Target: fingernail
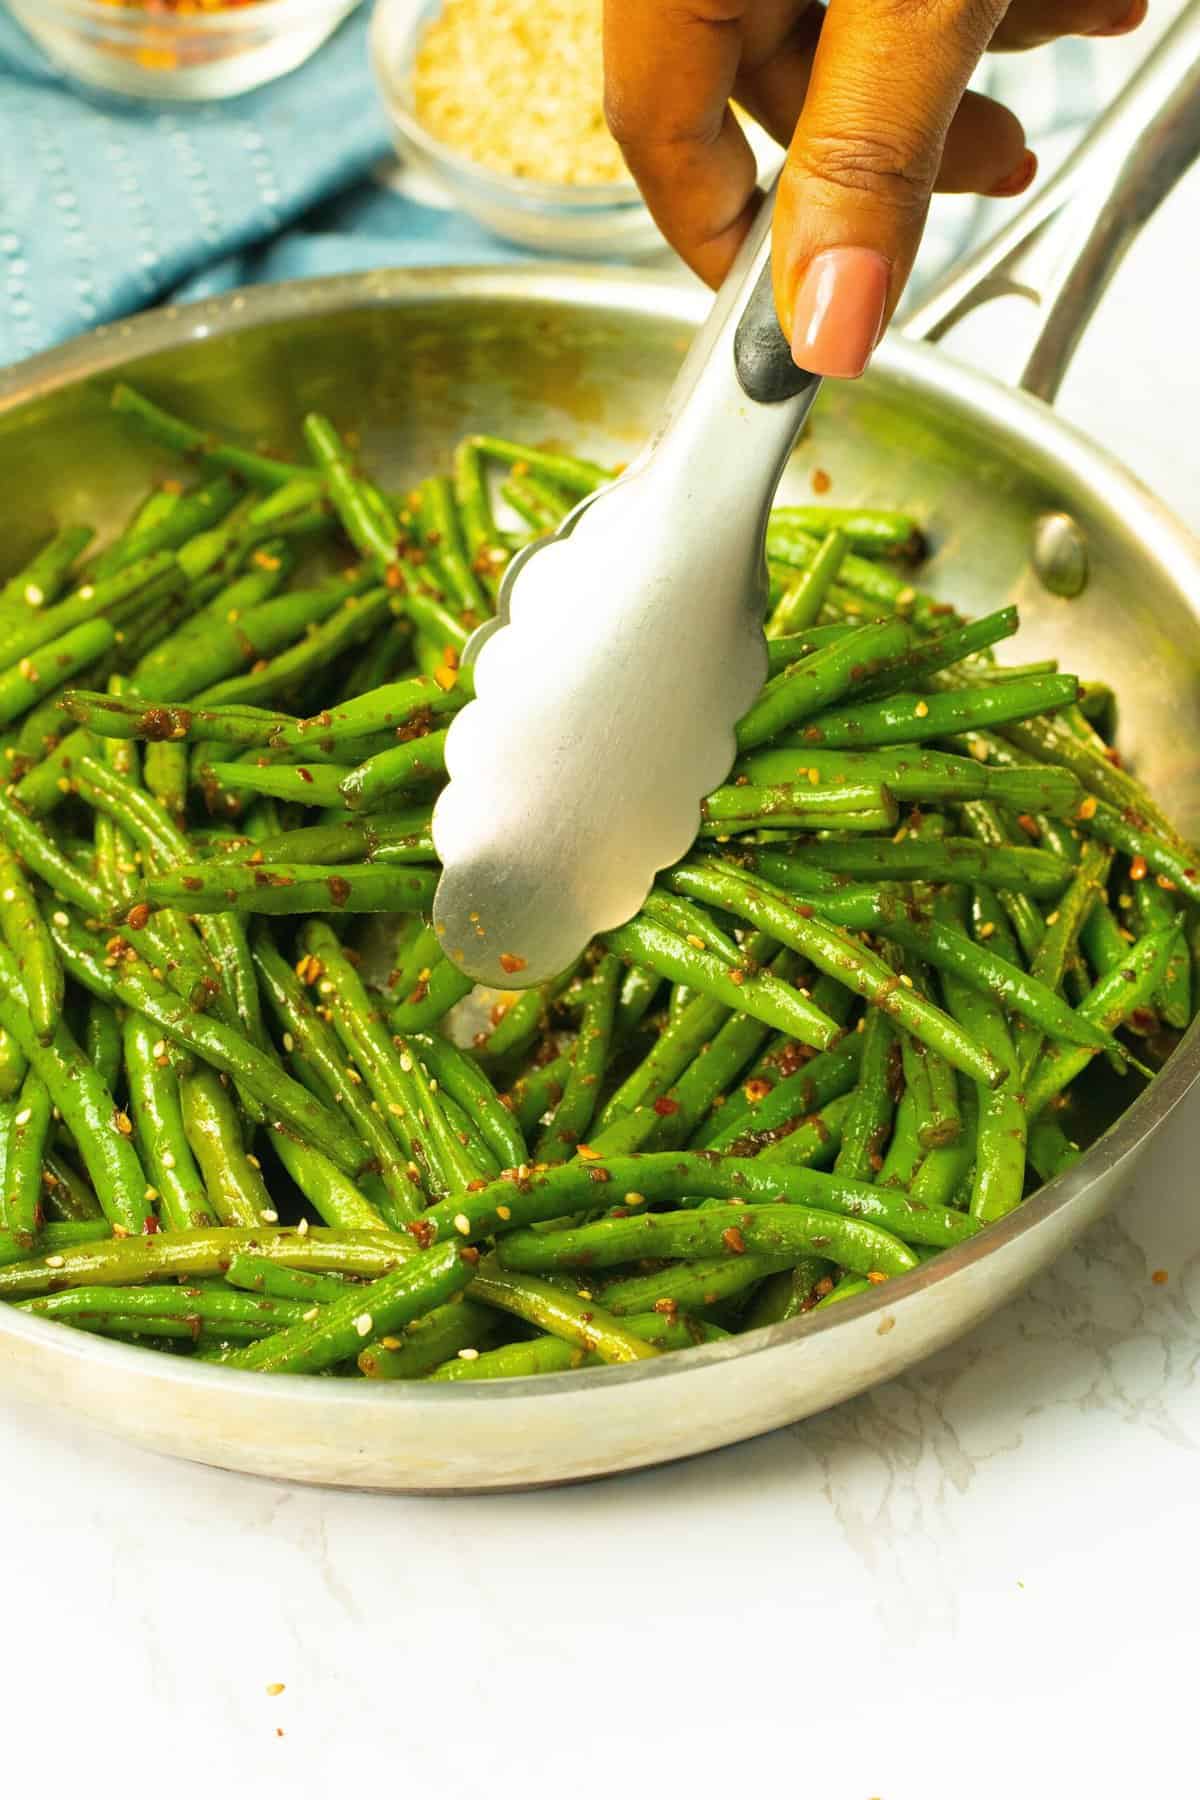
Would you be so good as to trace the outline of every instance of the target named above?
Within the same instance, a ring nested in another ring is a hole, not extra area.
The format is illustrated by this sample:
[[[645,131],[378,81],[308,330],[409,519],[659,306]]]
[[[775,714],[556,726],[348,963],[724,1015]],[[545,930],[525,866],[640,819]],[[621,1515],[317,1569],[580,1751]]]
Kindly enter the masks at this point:
[[[1083,35],[1095,38],[1115,37],[1123,35],[1135,29],[1142,24],[1148,13],[1148,0],[1134,0],[1124,16],[1118,21],[1111,25],[1093,30]]]
[[[1027,150],[1013,173],[988,191],[988,197],[1014,197],[1024,192],[1034,179],[1038,168],[1038,159],[1034,152]]]
[[[812,373],[833,378],[855,378],[863,373],[881,331],[889,291],[890,264],[880,253],[865,248],[847,246],[823,251],[812,258],[794,295],[791,324],[791,351],[796,364]]]

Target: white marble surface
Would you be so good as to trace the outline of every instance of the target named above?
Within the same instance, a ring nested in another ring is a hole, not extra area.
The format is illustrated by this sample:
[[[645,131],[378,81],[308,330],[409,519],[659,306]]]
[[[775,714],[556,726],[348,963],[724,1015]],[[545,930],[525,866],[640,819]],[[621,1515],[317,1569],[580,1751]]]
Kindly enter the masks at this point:
[[[6,1712],[0,1793],[285,1797],[304,1800],[380,1791],[420,1800],[559,1791],[586,1800],[618,1790],[807,1793],[824,1800],[997,1800],[1196,1793],[1194,1690],[1200,1501],[1200,1218],[1194,1197],[1200,1114],[1193,1106],[1160,1137],[1121,1208],[997,1319],[902,1379],[793,1430],[686,1465],[578,1490],[452,1503],[296,1490],[152,1458],[0,1398],[0,1544],[4,1545],[0,1677]],[[1121,277],[1063,398],[1070,414],[1124,444],[1129,460],[1200,527],[1200,455],[1185,394],[1200,398],[1192,330],[1200,190],[1195,181],[1164,213]]]

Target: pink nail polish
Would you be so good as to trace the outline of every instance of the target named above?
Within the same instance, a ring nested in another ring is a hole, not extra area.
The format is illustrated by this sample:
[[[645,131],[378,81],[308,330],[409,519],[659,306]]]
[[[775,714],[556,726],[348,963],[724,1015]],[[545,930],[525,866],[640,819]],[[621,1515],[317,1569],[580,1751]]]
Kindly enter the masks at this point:
[[[791,351],[797,365],[815,374],[837,378],[855,378],[863,372],[880,334],[889,290],[890,264],[880,253],[862,247],[845,246],[823,251],[812,258],[794,294],[791,325]]]

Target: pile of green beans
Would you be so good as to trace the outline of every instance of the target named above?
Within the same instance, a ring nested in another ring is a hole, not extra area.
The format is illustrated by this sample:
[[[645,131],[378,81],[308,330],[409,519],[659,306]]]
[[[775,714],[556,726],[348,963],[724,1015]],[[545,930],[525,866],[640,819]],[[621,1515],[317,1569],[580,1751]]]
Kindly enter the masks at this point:
[[[738,762],[702,807],[692,851],[660,876],[638,915],[596,941],[558,980],[522,993],[480,994],[441,953],[428,917],[439,872],[430,829],[450,722],[472,692],[458,657],[472,628],[490,616],[506,562],[611,472],[561,452],[475,435],[409,493],[388,493],[328,418],[308,416],[295,461],[229,441],[120,386],[112,401],[126,426],[175,460],[127,521],[103,531],[65,522],[0,588],[0,1301],[74,1328],[229,1367],[383,1380],[477,1380],[647,1359],[850,1300],[975,1235],[1071,1165],[1169,1055],[1200,1000],[1200,858],[1116,757],[1111,692],[1048,666],[1006,667],[994,650],[1018,629],[1013,606],[969,622],[915,584],[926,534],[908,514],[813,505],[779,507],[770,525],[769,679],[738,729]]]

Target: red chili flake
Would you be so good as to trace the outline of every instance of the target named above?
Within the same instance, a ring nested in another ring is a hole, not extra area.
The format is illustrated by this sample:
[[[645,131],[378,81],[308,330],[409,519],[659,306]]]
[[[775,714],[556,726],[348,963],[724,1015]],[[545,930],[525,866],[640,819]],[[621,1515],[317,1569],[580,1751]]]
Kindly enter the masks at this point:
[[[729,970],[729,979],[734,985],[739,987],[744,984],[746,978],[746,974],[744,970],[736,969]]]
[[[195,876],[186,876],[182,878],[183,886],[190,891],[197,891],[203,887],[203,881],[201,877]],[[235,898],[235,893],[229,890],[231,899]]]
[[[436,1237],[435,1227],[426,1220],[418,1219],[408,1222],[407,1229],[414,1237],[422,1249],[429,1249],[433,1244]]]
[[[527,959],[508,952],[501,952],[498,959],[501,967],[507,974],[513,974],[524,970],[527,966]]]
[[[130,908],[127,917],[127,923],[131,929],[136,930],[144,929],[149,920],[151,910],[148,904],[144,902],[139,902]],[[200,885],[199,880],[196,885]]]
[[[663,1296],[653,1302],[653,1311],[659,1314],[670,1316],[678,1312],[678,1303],[673,1297]]]
[[[178,726],[187,727],[190,722],[190,714],[186,710],[161,707],[150,707],[143,712],[140,723],[142,734],[147,741],[164,741],[174,736]]]
[[[307,768],[303,766],[297,766],[297,774],[299,779],[306,784],[312,784],[314,779],[312,772]]]
[[[1139,854],[1132,858],[1130,866],[1130,879],[1136,882],[1144,880],[1148,872],[1148,867],[1145,857]]]
[[[588,1172],[590,1181],[602,1184],[607,1183],[611,1180],[610,1172],[606,1169],[598,1167],[591,1167]]]
[[[1153,1271],[1151,1277],[1152,1282],[1157,1285],[1165,1285],[1169,1279],[1168,1270],[1160,1268]]]
[[[1122,762],[1120,754],[1114,747],[1106,747],[1103,752],[1104,756],[1112,765],[1118,769],[1122,767]]]
[[[385,575],[385,585],[393,591],[401,589],[404,585],[405,578],[399,563],[391,563],[388,568]]]
[[[334,906],[343,907],[351,896],[351,883],[343,876],[332,876],[327,879],[326,885]]]
[[[665,1095],[656,1099],[653,1103],[653,1112],[662,1117],[668,1117],[674,1115],[680,1110],[679,1103]]]
[[[143,1233],[149,1237],[158,1233],[160,1229],[160,1225],[158,1219],[153,1215],[147,1215],[143,1223]]]
[[[1040,838],[1040,829],[1035,818],[1028,813],[1022,813],[1018,815],[1017,822],[1021,828],[1030,838],[1035,839]]]
[[[884,1283],[888,1278],[885,1272],[878,1270],[872,1270],[867,1273],[867,1279],[870,1284],[875,1285]]]
[[[823,468],[818,468],[813,471],[810,479],[813,492],[818,495],[822,495],[828,492],[832,486],[832,478]]]
[[[747,1247],[742,1232],[735,1226],[731,1226],[722,1232],[722,1242],[730,1253],[737,1255],[746,1254]]]
[[[743,1093],[746,1099],[752,1103],[756,1103],[763,1100],[773,1091],[771,1083],[760,1077],[749,1079],[743,1086]]]

